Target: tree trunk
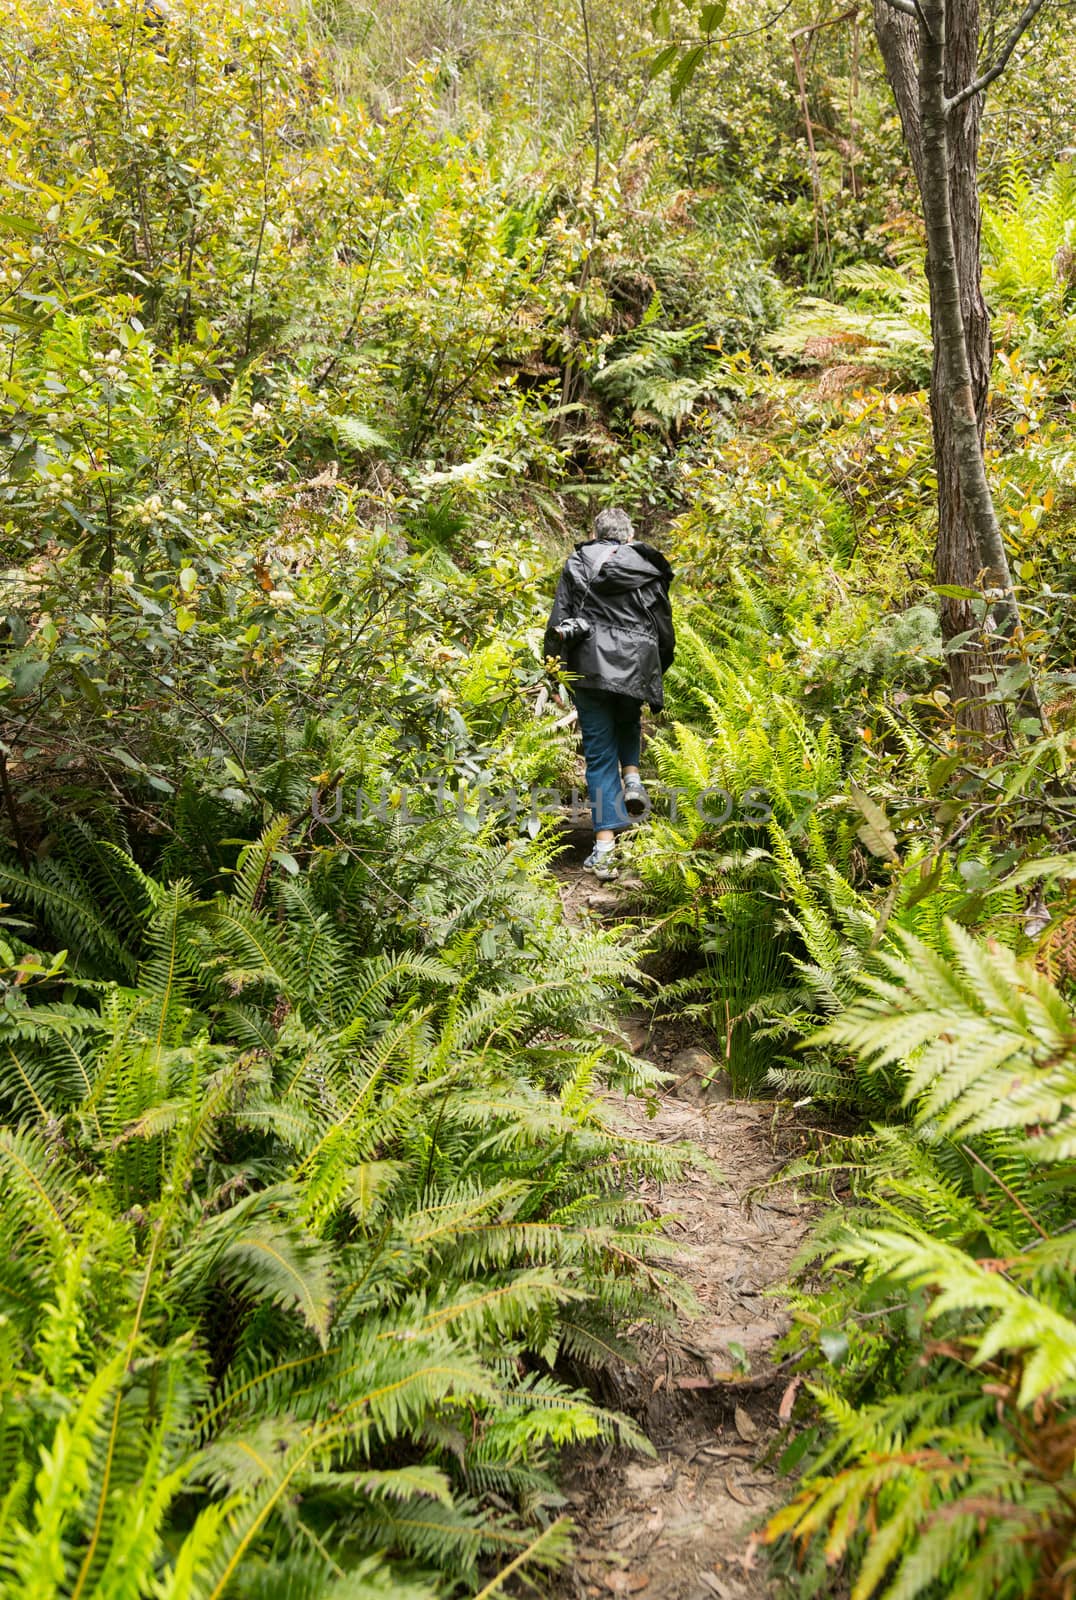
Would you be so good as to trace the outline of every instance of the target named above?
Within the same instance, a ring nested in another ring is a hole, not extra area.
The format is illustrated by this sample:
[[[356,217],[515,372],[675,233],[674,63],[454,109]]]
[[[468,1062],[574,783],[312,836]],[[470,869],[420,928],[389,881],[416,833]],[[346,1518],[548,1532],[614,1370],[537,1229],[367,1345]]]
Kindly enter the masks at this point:
[[[978,65],[979,0],[922,0],[920,23],[874,0],[876,31],[920,191],[927,234],[927,261],[934,340],[931,409],[938,487],[938,527],[935,569],[938,584],[993,589],[998,597],[992,616],[997,629],[1009,634],[1018,624],[1007,558],[985,472],[983,449],[992,352],[990,321],[981,286],[981,219],[977,178],[982,96],[978,94],[947,115],[944,99],[975,79]],[[994,652],[971,641],[950,655],[950,677],[962,724],[993,734],[1000,726],[1000,708],[982,703],[983,684],[975,679],[998,670]],[[972,601],[942,597],[942,624],[945,640],[978,628]]]

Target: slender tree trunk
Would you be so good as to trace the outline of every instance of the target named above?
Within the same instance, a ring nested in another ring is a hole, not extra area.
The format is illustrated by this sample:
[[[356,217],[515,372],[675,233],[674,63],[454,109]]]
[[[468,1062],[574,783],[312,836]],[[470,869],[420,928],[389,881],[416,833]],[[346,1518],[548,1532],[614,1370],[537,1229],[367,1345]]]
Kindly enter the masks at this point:
[[[893,11],[884,0],[873,0],[876,30],[920,191],[927,236],[927,261],[934,342],[931,407],[938,485],[938,528],[935,570],[939,584],[994,590],[993,622],[999,633],[1011,634],[1019,625],[1009,566],[985,470],[983,451],[992,351],[990,319],[981,288],[981,218],[977,179],[982,96],[978,94],[948,113],[945,98],[975,79],[978,67],[979,0],[921,0],[919,21]],[[962,703],[961,722],[987,733],[998,732],[1000,708],[983,703],[982,677],[996,671],[996,651],[976,647],[974,639],[949,657],[954,699]],[[942,601],[943,634],[947,641],[978,627],[972,601],[946,597]]]

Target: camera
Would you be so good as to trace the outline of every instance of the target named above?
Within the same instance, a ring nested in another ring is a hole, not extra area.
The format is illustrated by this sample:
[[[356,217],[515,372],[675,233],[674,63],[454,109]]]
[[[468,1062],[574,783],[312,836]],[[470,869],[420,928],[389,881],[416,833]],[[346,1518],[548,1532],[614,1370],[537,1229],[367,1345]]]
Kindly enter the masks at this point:
[[[592,631],[592,624],[587,618],[579,616],[570,616],[564,618],[560,624],[553,630],[559,639],[566,644],[576,643],[588,637]]]

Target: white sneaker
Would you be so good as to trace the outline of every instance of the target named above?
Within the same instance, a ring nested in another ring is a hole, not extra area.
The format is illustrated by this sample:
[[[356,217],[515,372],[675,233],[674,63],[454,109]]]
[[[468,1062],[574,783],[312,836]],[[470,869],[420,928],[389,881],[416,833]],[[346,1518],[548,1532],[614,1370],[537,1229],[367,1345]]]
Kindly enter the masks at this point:
[[[595,845],[591,853],[583,863],[584,870],[591,871],[601,881],[612,881],[618,877],[618,869],[615,859],[615,842],[607,845]]]

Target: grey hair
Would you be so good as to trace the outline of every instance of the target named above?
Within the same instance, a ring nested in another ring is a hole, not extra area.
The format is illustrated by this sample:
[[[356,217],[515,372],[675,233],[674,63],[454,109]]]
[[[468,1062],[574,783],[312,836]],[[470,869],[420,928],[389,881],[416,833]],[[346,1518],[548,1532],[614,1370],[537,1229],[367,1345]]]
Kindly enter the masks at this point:
[[[627,513],[622,508],[607,508],[600,511],[594,519],[593,528],[594,538],[601,540],[609,540],[627,543],[634,539],[634,527]]]

